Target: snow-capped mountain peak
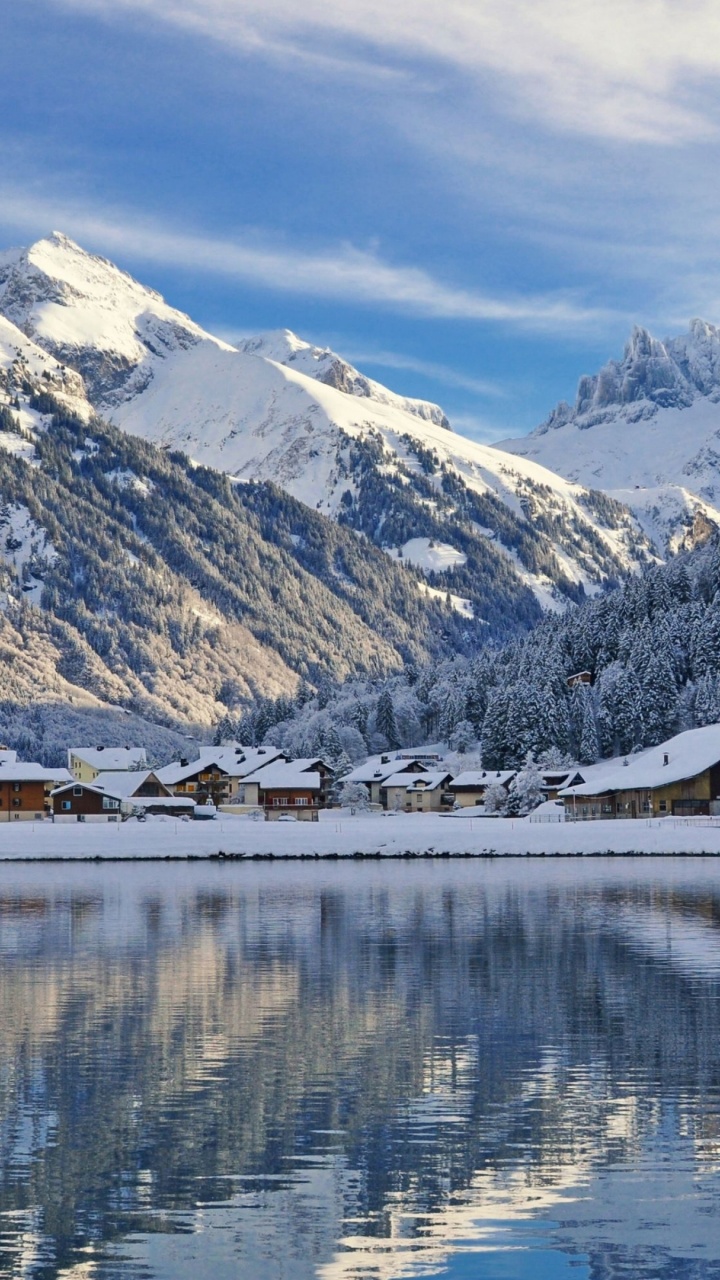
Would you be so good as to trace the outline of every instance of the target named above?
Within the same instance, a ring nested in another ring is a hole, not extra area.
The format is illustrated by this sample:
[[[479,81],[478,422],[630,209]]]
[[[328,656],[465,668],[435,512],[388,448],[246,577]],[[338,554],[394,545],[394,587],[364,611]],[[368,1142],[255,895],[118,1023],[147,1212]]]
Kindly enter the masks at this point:
[[[305,341],[288,329],[281,329],[254,336],[239,343],[238,351],[260,356],[301,372],[307,376],[348,394],[397,408],[448,429],[450,424],[442,408],[435,403],[399,395],[358,371],[355,367],[329,348],[317,346]]]
[[[154,361],[203,341],[225,348],[227,344],[209,334],[183,313],[167,305],[159,293],[142,285],[107,259],[89,253],[58,231],[23,250],[13,252],[0,259],[0,309],[17,327],[60,360],[83,374],[91,397],[106,404],[115,403],[150,382]]]
[[[285,329],[245,340],[235,347],[208,332],[106,259],[88,253],[66,237],[56,233],[0,260],[0,312],[48,355],[83,376],[92,408],[126,432],[186,453],[196,462],[226,472],[239,481],[271,481],[311,507],[356,530],[427,578],[417,589],[434,591],[465,616],[481,622],[504,619],[514,606],[497,602],[517,600],[518,621],[535,615],[530,591],[544,606],[560,607],[561,600],[637,566],[653,551],[624,506],[598,503],[598,497],[540,467],[454,434],[439,406],[401,396],[368,378],[328,347],[315,346]],[[420,539],[431,550],[441,545],[453,552],[446,567],[417,563],[410,552]]]
[[[698,514],[720,525],[720,329],[704,320],[693,319],[687,333],[661,342],[640,326],[633,329],[621,359],[608,361],[597,374],[580,378],[574,405],[562,401],[530,436],[500,441],[497,447],[537,461],[573,481],[605,489],[632,506],[649,535],[671,547],[678,545]]]

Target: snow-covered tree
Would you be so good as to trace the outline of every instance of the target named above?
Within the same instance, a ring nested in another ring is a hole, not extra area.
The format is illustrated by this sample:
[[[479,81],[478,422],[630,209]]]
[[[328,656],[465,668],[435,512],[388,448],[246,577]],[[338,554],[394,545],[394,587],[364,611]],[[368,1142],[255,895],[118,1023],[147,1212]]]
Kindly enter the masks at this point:
[[[507,811],[508,815],[526,815],[541,803],[543,798],[542,783],[542,775],[532,753],[528,753],[522,767],[513,779],[510,785],[508,797]]]
[[[507,810],[508,796],[506,788],[500,783],[493,783],[488,785],[485,790],[483,803],[486,813],[496,815],[502,814]]]
[[[348,807],[352,810],[366,811],[371,803],[367,787],[363,783],[344,781],[338,792],[338,802],[343,807]]]
[[[375,723],[377,732],[383,736],[389,748],[396,749],[401,745],[396,720],[393,700],[389,690],[384,689],[378,699],[375,715]]]

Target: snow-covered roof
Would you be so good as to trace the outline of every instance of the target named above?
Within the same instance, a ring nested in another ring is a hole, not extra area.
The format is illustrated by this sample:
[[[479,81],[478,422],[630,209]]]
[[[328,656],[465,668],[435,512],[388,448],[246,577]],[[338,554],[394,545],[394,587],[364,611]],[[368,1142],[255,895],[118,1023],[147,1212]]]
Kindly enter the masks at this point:
[[[13,762],[8,764],[0,763],[0,781],[17,782],[25,782],[38,781],[58,783],[73,780],[67,769],[61,767],[55,768],[47,768],[37,763],[19,763]]]
[[[98,795],[104,796],[121,801],[125,799],[125,795],[118,791],[111,790],[110,788],[97,785],[97,781],[92,783],[84,782],[78,782],[77,779],[71,778],[69,782],[65,782],[61,785],[56,787],[50,794],[54,796],[60,795],[73,789],[79,787],[84,791],[88,791]]]
[[[562,796],[592,796],[620,790],[648,790],[694,777],[720,762],[720,725],[716,724],[686,731],[636,756],[627,757],[628,763],[619,758],[606,762],[607,767],[592,779],[563,790]]]
[[[133,797],[135,792],[151,777],[158,779],[158,774],[152,770],[143,771],[104,771],[96,777],[93,784],[94,788],[100,788],[116,796],[121,795],[127,797]],[[165,788],[167,790],[166,784],[162,784]]]
[[[313,767],[319,763],[317,759],[299,759],[291,762],[274,762],[243,780],[246,784],[256,783],[264,790],[278,790],[298,788],[309,790],[320,790],[322,785],[321,775]]]
[[[455,777],[449,785],[451,789],[458,788],[484,788],[494,784],[507,785],[515,776],[517,770],[483,770],[481,771],[466,771]]]
[[[402,772],[393,774],[383,782],[383,787],[404,787],[407,792],[420,791],[429,791],[444,785],[453,776],[447,771],[430,771],[420,774],[410,775]]]
[[[8,749],[0,749],[0,765],[13,764],[17,761],[17,751]]]
[[[358,782],[366,784],[383,781],[394,773],[411,771],[412,765],[418,765],[425,771],[428,766],[421,759],[406,756],[393,758],[383,761],[381,756],[373,756],[355,768],[343,781]]]
[[[146,750],[141,747],[124,748],[110,747],[79,747],[68,749],[68,765],[71,765],[71,757],[77,758],[90,767],[102,771],[123,771],[135,769],[146,765]]]
[[[133,805],[139,808],[166,808],[171,809],[184,808],[190,811],[196,807],[196,800],[189,796],[183,797],[169,795],[156,797],[151,796],[135,797],[131,797]]]
[[[285,759],[285,753],[275,747],[248,748],[239,746],[235,747],[210,747],[201,748],[199,757],[185,764],[173,762],[156,771],[157,777],[169,787],[184,781],[204,769],[215,766],[232,778],[243,778],[279,758]]]

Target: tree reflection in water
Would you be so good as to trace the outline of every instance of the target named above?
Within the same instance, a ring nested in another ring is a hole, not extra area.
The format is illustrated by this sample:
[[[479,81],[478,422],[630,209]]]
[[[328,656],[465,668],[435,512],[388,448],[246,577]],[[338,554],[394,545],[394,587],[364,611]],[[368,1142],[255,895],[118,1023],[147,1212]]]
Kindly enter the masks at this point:
[[[0,884],[0,1274],[33,1278],[190,1280],[202,1275],[248,1280],[455,1275],[470,1276],[714,1277],[720,1275],[720,1229],[716,1209],[720,1158],[720,894],[711,860],[576,860],[340,865],[1,867]]]

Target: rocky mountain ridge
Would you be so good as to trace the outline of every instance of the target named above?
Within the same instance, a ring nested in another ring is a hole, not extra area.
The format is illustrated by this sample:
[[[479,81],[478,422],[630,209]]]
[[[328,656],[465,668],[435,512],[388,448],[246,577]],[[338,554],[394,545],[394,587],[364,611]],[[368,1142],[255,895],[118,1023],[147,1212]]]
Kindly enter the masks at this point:
[[[573,482],[597,486],[631,508],[655,545],[673,551],[692,542],[694,526],[720,525],[720,328],[695,318],[686,334],[661,342],[641,327],[634,328],[621,359],[608,361],[597,374],[581,377],[574,404],[562,401],[530,436],[500,441],[497,449],[540,462]]]

